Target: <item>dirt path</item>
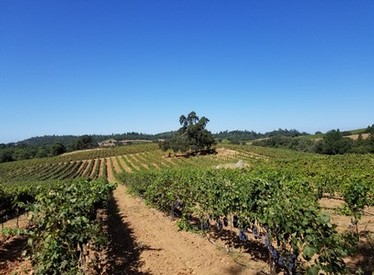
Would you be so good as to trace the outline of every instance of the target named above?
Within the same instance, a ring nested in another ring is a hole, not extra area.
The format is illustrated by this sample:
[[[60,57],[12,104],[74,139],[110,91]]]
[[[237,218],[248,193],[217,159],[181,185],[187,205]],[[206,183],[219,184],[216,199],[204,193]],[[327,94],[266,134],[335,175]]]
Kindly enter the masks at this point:
[[[120,166],[118,162],[117,157],[113,157],[111,158],[113,162],[113,166],[116,173],[120,173],[122,172],[122,168]]]
[[[126,189],[123,185],[119,185],[114,192],[114,198],[118,211],[120,217],[122,217],[122,224],[126,226],[127,232],[131,232],[132,238],[132,242],[126,241],[125,243],[131,243],[133,250],[137,252],[135,259],[136,263],[136,270],[131,270],[136,274],[202,274],[206,275],[215,274],[256,274],[254,269],[245,268],[234,261],[228,253],[211,243],[204,237],[196,233],[178,231],[176,223],[162,213],[145,205],[142,200],[127,194]]]
[[[114,176],[115,172],[114,170],[113,172],[112,161],[114,161],[110,158],[106,158],[108,159],[103,159],[103,162],[106,163],[107,173],[107,178],[109,182],[116,182],[115,175]]]
[[[22,253],[26,246],[27,238],[24,236],[8,236],[0,234],[0,275],[7,274],[27,274],[31,267],[31,263],[29,260],[25,260],[22,256]],[[14,218],[2,224],[0,228],[26,228],[28,223],[27,214],[23,214],[17,218]]]

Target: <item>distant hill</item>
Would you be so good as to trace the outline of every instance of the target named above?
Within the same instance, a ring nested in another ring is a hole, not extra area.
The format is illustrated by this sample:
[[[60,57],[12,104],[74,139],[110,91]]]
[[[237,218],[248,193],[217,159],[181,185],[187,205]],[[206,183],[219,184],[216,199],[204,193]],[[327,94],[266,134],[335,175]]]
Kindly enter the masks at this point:
[[[60,135],[62,136],[56,135],[44,135],[46,136],[41,136],[33,137],[17,142],[16,145],[22,145],[38,147],[59,143],[65,145],[63,146],[68,146],[73,143],[77,136],[71,135]]]
[[[22,145],[39,147],[44,146],[50,145],[58,143],[62,144],[68,148],[74,141],[80,137],[75,135],[46,135],[44,136],[39,136],[26,139],[22,141],[17,142],[16,145]],[[96,143],[111,139],[118,140],[154,140],[171,137],[172,132],[168,132],[156,134],[157,135],[148,134],[133,132],[130,132],[121,134],[99,135],[90,135]]]
[[[232,141],[247,141],[279,135],[293,137],[305,135],[309,135],[310,134],[293,129],[290,130],[286,129],[279,129],[270,132],[262,133],[257,133],[253,131],[242,130],[226,131],[222,131],[213,135],[217,139]],[[43,136],[32,137],[13,144],[19,146],[27,146],[40,147],[52,145],[58,143],[62,144],[68,148],[74,141],[80,137],[75,135],[47,135]],[[121,134],[99,135],[90,135],[96,143],[112,139],[119,141],[124,140],[149,140],[156,141],[159,139],[166,139],[172,137],[174,131],[155,134],[147,134],[134,132],[130,132]]]
[[[69,135],[48,135],[37,137],[32,137],[16,143],[0,144],[0,163],[5,162],[27,159],[55,156],[67,152],[83,149],[88,149],[98,147],[99,143],[106,140],[114,140],[121,141],[117,144],[127,144],[123,141],[130,140],[129,144],[142,140],[145,141],[153,141],[170,137],[172,132],[161,133],[154,135],[132,132],[128,132],[130,133],[105,135],[85,135],[81,136]]]

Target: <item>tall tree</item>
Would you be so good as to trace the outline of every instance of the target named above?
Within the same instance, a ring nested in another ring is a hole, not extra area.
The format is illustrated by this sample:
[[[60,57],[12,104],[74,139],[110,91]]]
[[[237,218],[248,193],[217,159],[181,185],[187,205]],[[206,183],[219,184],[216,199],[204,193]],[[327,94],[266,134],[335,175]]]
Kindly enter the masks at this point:
[[[209,119],[205,117],[199,118],[195,112],[192,112],[187,115],[189,116],[181,115],[179,121],[181,126],[170,139],[165,141],[160,144],[160,148],[165,151],[169,149],[173,150],[175,152],[192,152],[197,153],[206,150],[208,150],[216,143],[212,133],[205,129]]]
[[[86,135],[84,135],[76,139],[72,145],[73,150],[77,150],[90,149],[96,147],[97,147],[97,145],[93,139],[92,136]]]
[[[59,143],[57,143],[53,144],[50,148],[50,151],[52,156],[56,156],[62,154],[66,152],[66,148],[63,144]]]
[[[348,152],[352,147],[352,140],[347,138],[344,138],[341,132],[340,132],[338,128],[337,130],[333,130],[329,131],[324,135],[323,139],[320,143],[321,146],[317,146],[317,153],[321,153],[333,155],[338,154],[343,154]]]

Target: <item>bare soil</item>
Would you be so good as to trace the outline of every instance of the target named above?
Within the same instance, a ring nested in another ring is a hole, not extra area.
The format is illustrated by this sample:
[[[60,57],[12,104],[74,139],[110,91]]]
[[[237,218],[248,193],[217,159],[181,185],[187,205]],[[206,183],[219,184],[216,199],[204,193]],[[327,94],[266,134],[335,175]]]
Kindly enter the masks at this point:
[[[95,161],[94,162],[93,168],[89,176],[91,178],[93,178],[93,176],[95,173],[95,171],[98,164],[99,166],[99,159],[95,159],[91,161]]]
[[[126,156],[120,156],[119,159],[119,161],[121,165],[124,169],[126,173],[128,173],[132,171],[131,169],[126,163],[123,158],[124,157]]]
[[[253,253],[238,253],[248,248],[240,247],[232,241],[229,253],[227,247],[227,241],[238,240],[234,232],[227,231],[219,235],[213,233],[208,236],[178,230],[177,222],[163,213],[148,206],[140,199],[129,194],[123,185],[118,185],[109,204],[110,213],[108,230],[112,245],[110,254],[112,259],[112,274],[119,274],[235,274],[261,274],[261,270],[268,271],[268,266],[264,260],[265,256],[259,252]],[[108,174],[110,182],[115,182],[112,172]]]
[[[25,250],[27,238],[23,236],[5,236],[0,233],[0,275],[7,274],[29,274],[32,266],[30,261],[24,259],[22,255],[23,250]],[[17,218],[12,219],[2,224],[0,228],[26,228],[28,223],[27,214],[23,214]]]
[[[223,148],[217,148],[216,151],[217,154],[216,155],[217,158],[222,159],[231,158],[236,156],[240,153],[234,150]]]
[[[352,135],[346,136],[354,140],[357,140],[359,136],[359,134],[356,134]],[[361,135],[363,139],[367,139],[369,136],[369,134],[367,133],[363,133],[365,134],[361,134]]]
[[[369,275],[374,274],[374,207],[365,207],[363,215],[358,224],[358,228],[360,237],[360,241],[358,245],[356,253],[353,256],[344,258],[347,266],[352,272],[352,274],[358,274],[357,270],[360,268],[364,273]],[[323,198],[319,201],[321,206],[331,217],[332,223],[337,225],[337,231],[341,233],[348,232],[354,232],[356,228],[351,226],[351,218],[348,216],[342,215],[340,210],[343,206],[344,202],[342,199],[330,198]]]
[[[0,275],[11,274],[31,274],[30,272],[32,268],[31,261],[25,260],[22,255],[22,251],[26,248],[26,241],[27,241],[26,237],[20,236],[8,237],[0,236]]]
[[[120,166],[117,160],[117,157],[112,157],[111,160],[112,158],[114,168],[116,173],[120,173],[122,172],[122,168]]]
[[[99,151],[100,150],[107,149],[105,148],[95,148],[91,149],[87,149],[74,151],[65,153],[60,156],[64,156],[76,154],[79,154],[83,152]]]
[[[117,236],[117,243],[124,243],[123,251],[130,248],[133,250],[126,253],[131,255],[132,261],[123,266],[124,270],[117,270],[116,274],[127,274],[123,271],[131,269],[132,274],[202,274],[206,275],[215,274],[257,274],[262,270],[267,270],[267,265],[264,261],[258,260],[245,260],[245,266],[237,259],[238,255],[235,253],[228,253],[219,244],[214,242],[212,237],[210,242],[207,237],[191,232],[179,231],[175,221],[160,212],[145,205],[143,201],[128,194],[125,187],[120,184],[114,192],[114,202],[117,208],[118,214],[121,218],[121,224],[117,225],[118,231],[114,236]],[[123,227],[123,232],[119,231]],[[131,246],[126,248],[126,244]],[[127,240],[130,236],[131,240]]]
[[[116,162],[115,158],[107,158],[106,161],[103,158],[103,163],[106,162],[107,173],[107,177],[108,181],[113,182],[115,182],[116,181],[115,176],[115,171],[113,171],[112,166],[112,161],[114,166],[115,161]]]
[[[351,217],[340,214],[340,209],[343,207],[344,201],[340,199],[328,198],[322,198],[319,202],[324,211],[330,214],[333,223],[337,225],[337,231],[342,232],[349,230],[349,226],[351,223]],[[374,237],[374,207],[367,207],[364,209],[364,213],[358,224],[359,232],[364,232],[372,234]]]

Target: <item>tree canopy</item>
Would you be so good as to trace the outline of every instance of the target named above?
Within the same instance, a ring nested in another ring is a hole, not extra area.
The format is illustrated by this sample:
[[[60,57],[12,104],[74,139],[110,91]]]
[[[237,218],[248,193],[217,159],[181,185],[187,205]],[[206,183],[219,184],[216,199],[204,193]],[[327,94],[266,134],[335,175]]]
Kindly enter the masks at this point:
[[[216,144],[214,137],[211,132],[205,129],[209,119],[205,117],[199,118],[194,111],[189,113],[187,117],[185,115],[181,115],[179,119],[180,124],[182,127],[175,132],[171,138],[160,143],[160,148],[165,151],[169,149],[173,150],[175,152],[180,152],[185,153],[187,152],[196,153],[209,150],[212,146]]]
[[[97,147],[97,145],[93,139],[92,136],[87,135],[83,135],[75,140],[75,141],[72,145],[73,150],[80,150],[89,149]]]

